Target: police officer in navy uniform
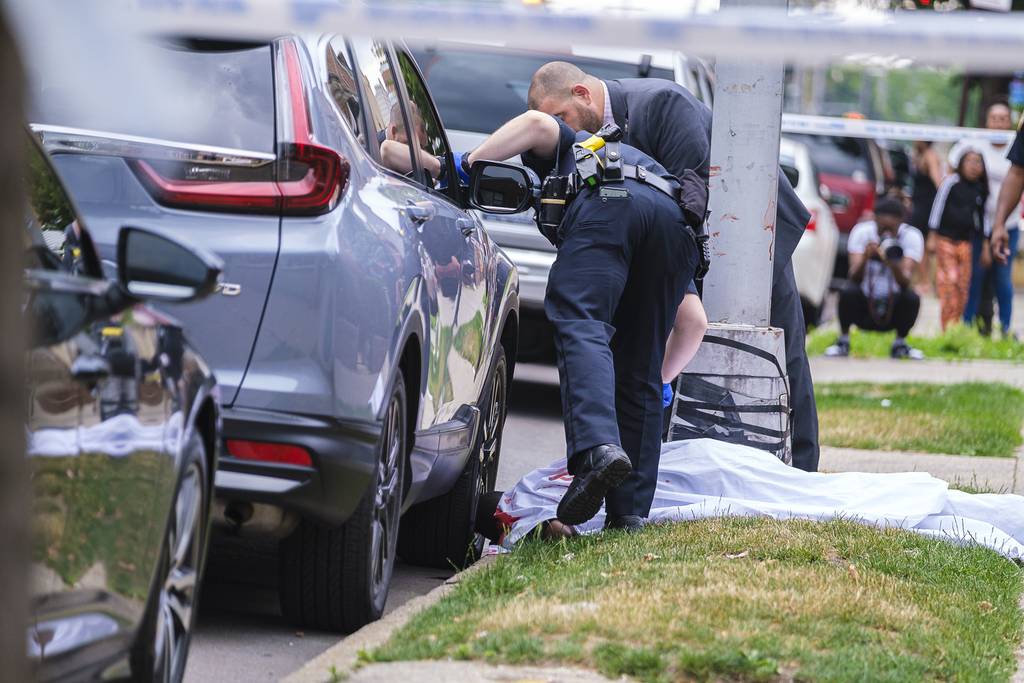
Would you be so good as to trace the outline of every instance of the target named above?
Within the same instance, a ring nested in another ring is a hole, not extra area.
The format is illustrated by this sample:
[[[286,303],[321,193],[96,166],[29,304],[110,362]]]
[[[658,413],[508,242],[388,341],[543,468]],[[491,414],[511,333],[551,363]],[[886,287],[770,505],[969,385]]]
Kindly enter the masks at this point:
[[[685,186],[652,159],[626,144],[609,144],[594,151],[601,176],[588,183],[582,165],[593,171],[595,159],[587,157],[588,132],[579,133],[551,115],[530,111],[510,120],[468,156],[467,164],[482,159],[505,159],[522,153],[523,163],[543,177],[577,177],[578,193],[569,199],[556,232],[547,236],[559,247],[549,278],[544,310],[554,327],[570,473],[575,477],[558,508],[559,521],[576,525],[593,517],[606,502],[606,528],[636,528],[642,526],[653,500],[660,456],[662,424],[662,359],[677,309],[700,262],[693,227],[700,228],[701,218],[684,212],[677,193]]]
[[[711,110],[683,87],[671,81],[659,78],[625,79],[603,81],[566,62],[551,62],[541,67],[533,77],[528,95],[529,108],[561,117],[574,129],[594,132],[603,124],[614,122],[623,130],[624,142],[649,155],[678,178],[688,170],[695,171],[707,182],[710,172]],[[793,435],[793,466],[808,471],[817,471],[819,457],[817,412],[812,380],[805,348],[805,323],[792,266],[791,257],[811,216],[780,169],[779,173],[774,267],[771,306],[771,324],[785,330],[787,372],[789,377]]]

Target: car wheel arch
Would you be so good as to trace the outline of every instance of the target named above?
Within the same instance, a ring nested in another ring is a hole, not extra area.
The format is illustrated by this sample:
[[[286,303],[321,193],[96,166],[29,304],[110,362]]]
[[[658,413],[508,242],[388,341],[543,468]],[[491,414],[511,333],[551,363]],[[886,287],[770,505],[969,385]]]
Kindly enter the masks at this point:
[[[414,445],[416,432],[419,425],[422,388],[426,386],[427,363],[424,359],[425,348],[424,341],[424,324],[422,316],[416,308],[408,309],[403,322],[395,338],[399,341],[395,343],[387,381],[384,396],[390,396],[398,373],[402,372],[406,390],[406,423],[407,443],[405,457],[405,465],[408,471],[411,466],[410,457]],[[411,477],[406,477],[404,496],[411,483]],[[381,410],[386,407],[386,403],[382,401]]]
[[[505,350],[506,354],[507,372],[507,379],[510,387],[513,378],[518,352],[518,340],[519,324],[518,313],[515,309],[508,311],[503,321],[499,335],[499,342]]]
[[[194,423],[207,451],[208,477],[212,492],[216,474],[218,455],[220,451],[218,436],[220,432],[220,419],[218,407],[213,397],[208,394],[203,400],[195,419]]]

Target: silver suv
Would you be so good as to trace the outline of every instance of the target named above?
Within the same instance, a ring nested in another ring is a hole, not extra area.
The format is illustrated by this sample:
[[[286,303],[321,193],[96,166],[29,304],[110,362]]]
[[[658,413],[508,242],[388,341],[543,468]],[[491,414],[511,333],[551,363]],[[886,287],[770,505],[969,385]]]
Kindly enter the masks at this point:
[[[350,631],[382,615],[396,558],[440,567],[465,564],[478,556],[483,542],[472,533],[478,497],[494,487],[509,386],[517,353],[518,283],[514,267],[466,206],[446,136],[414,60],[402,44],[316,35],[255,44],[178,40],[153,46],[145,76],[159,80],[167,99],[134,97],[133,70],[103,76],[123,87],[118,129],[101,117],[81,120],[53,83],[40,99],[54,106],[36,115],[37,129],[90,226],[101,256],[113,267],[117,230],[124,224],[151,224],[219,254],[225,265],[220,293],[191,307],[163,307],[184,322],[194,343],[213,366],[222,388],[224,449],[215,478],[220,523],[229,533],[277,536],[280,542],[280,599],[285,615],[308,627]],[[430,174],[420,163],[430,155],[441,173]],[[383,156],[385,142],[404,159]]]

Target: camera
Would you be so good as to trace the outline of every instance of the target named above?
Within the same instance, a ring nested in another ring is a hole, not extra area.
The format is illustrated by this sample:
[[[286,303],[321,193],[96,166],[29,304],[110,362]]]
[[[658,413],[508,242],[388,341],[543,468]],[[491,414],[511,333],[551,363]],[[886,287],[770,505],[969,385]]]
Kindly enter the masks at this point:
[[[879,250],[884,256],[885,260],[892,261],[897,261],[903,258],[904,252],[902,247],[896,238],[888,237],[880,241]]]

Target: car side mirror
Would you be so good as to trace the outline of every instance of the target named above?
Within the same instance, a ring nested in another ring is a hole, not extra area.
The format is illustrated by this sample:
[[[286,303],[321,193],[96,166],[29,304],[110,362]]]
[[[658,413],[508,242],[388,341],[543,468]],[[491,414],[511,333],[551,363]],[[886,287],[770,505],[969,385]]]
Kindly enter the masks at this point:
[[[213,292],[218,284],[223,265],[218,257],[204,250],[182,244],[176,240],[148,230],[132,227],[123,227],[119,233],[117,247],[119,284],[135,299],[171,302],[185,302],[201,298]]]
[[[795,167],[787,164],[782,164],[781,167],[783,172],[793,188],[796,188],[799,182],[800,174],[799,170]]]
[[[540,182],[536,174],[531,169],[511,164],[493,161],[477,161],[472,166],[469,200],[471,206],[486,213],[497,214],[511,214],[521,212],[530,207],[534,198],[540,187]]]

